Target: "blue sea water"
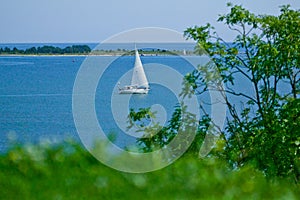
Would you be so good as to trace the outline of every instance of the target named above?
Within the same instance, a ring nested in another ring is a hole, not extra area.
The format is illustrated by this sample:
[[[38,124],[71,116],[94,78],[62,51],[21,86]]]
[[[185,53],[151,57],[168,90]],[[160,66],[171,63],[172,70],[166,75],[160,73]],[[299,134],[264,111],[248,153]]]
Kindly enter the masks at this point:
[[[52,143],[65,137],[77,138],[76,132],[72,118],[72,91],[74,79],[84,57],[40,57],[0,57],[0,106],[1,111],[0,122],[0,151],[6,149],[9,143],[8,136],[16,135],[17,141],[24,143],[35,143],[44,140],[50,140]]]
[[[86,58],[82,56],[0,56],[0,152],[4,151],[9,147],[12,137],[15,142],[23,143],[37,143],[43,141],[47,141],[51,143],[61,142],[63,139],[70,138],[79,141],[79,139],[72,115],[72,95],[74,83],[77,74],[80,67]],[[114,122],[111,110],[111,96],[113,91],[113,87],[122,75],[133,67],[134,56],[123,56],[115,60],[104,73],[103,78],[99,81],[95,102],[98,120],[103,129],[108,132],[115,132],[121,135],[117,138],[120,145],[125,146],[129,143],[135,140],[129,136],[124,135]],[[153,84],[148,95],[133,95],[130,100],[130,107],[137,108],[150,106],[154,104],[161,104],[166,109],[167,115],[167,119],[170,119],[174,107],[178,102],[170,90],[157,84]],[[182,57],[176,56],[144,56],[140,58],[144,64],[151,63],[159,63],[170,66],[184,74],[194,69]],[[108,57],[99,57],[100,62]],[[145,73],[151,73],[148,68]],[[107,86],[103,88],[103,84]]]
[[[45,141],[49,143],[61,143],[65,138],[70,138],[80,142],[80,138],[76,129],[73,117],[72,98],[74,84],[79,71],[87,59],[92,57],[96,62],[95,66],[96,68],[109,60],[113,60],[106,69],[98,83],[95,96],[95,108],[98,122],[104,132],[108,134],[112,133],[117,134],[116,142],[119,146],[124,147],[131,144],[137,140],[135,138],[124,133],[117,124],[112,109],[112,97],[116,92],[116,86],[120,80],[122,85],[130,84],[130,79],[120,79],[133,68],[134,56],[122,56],[118,57],[108,56],[92,56],[88,57],[80,56],[0,56],[0,152],[5,152],[13,142],[22,144],[33,143],[33,144]],[[168,87],[150,82],[151,89],[147,95],[131,95],[127,109],[132,108],[136,109],[148,107],[158,104],[164,108],[166,113],[166,120],[170,119],[175,107],[179,102],[173,92]],[[155,76],[159,76],[161,79],[173,77],[166,73],[161,73],[156,69],[151,64],[159,64],[163,66],[168,66],[183,75],[193,70],[195,66],[192,66],[188,61],[195,59],[191,56],[140,56],[144,65],[146,74],[149,80]],[[243,77],[236,77],[234,89],[238,92],[242,92],[251,95],[255,94],[251,85],[252,84],[248,84]],[[151,44],[153,47],[172,50],[180,50],[192,48],[192,45],[174,44]],[[106,46],[100,46],[100,48],[115,49],[133,49],[132,44],[106,44]],[[39,45],[43,46],[45,44],[9,44],[13,47],[25,49],[34,46]],[[244,99],[229,96],[228,98],[236,104],[238,109],[245,105],[240,101]],[[207,63],[207,59],[195,58],[197,65]],[[281,85],[278,92],[284,93],[288,93],[288,87]],[[209,103],[211,97],[207,96],[201,96],[201,101]],[[73,45],[74,44],[48,44],[50,45],[62,47]],[[123,105],[116,105],[117,110],[123,108]],[[90,44],[92,49],[98,44]],[[0,48],[8,45],[6,44],[0,44]],[[122,118],[123,124],[128,119]],[[87,84],[89,81],[87,76]]]

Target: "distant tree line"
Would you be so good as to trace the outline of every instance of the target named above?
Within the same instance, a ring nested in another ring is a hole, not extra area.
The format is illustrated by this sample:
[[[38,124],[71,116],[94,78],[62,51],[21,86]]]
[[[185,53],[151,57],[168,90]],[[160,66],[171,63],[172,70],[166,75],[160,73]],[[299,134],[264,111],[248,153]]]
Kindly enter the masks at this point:
[[[11,49],[7,47],[3,48],[0,48],[0,54],[22,54],[26,55],[43,54],[87,54],[91,52],[91,48],[87,45],[76,45],[68,46],[64,48],[57,47],[45,45],[46,46],[38,47],[33,47],[23,50],[18,49],[15,47]]]

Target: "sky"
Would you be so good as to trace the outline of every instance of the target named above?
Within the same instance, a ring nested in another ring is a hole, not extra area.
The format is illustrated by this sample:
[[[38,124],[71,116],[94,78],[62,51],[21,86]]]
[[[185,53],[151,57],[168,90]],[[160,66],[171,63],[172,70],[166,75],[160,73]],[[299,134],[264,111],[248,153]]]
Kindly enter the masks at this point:
[[[218,33],[228,41],[233,38],[233,34],[222,24],[216,22],[218,15],[227,13],[229,10],[226,4],[229,1],[215,0],[112,0],[0,0],[0,43],[61,42],[100,42],[112,36],[121,32],[136,28],[149,27],[158,27],[171,29],[182,32],[187,28],[196,25],[203,25],[208,22],[215,26]],[[280,5],[290,4],[295,9],[300,9],[300,0],[231,0],[230,2],[243,6],[256,14],[278,14]]]

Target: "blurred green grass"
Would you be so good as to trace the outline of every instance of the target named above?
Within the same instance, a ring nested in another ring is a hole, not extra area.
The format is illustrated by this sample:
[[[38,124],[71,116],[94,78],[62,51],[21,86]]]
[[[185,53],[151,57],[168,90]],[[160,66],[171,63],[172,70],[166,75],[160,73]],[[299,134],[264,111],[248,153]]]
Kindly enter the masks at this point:
[[[94,158],[80,145],[73,142],[66,142],[61,144],[53,146],[41,145],[31,145],[17,146],[10,149],[7,153],[0,155],[0,198],[3,199],[299,199],[300,195],[300,187],[289,180],[266,180],[262,173],[249,166],[245,166],[238,170],[230,170],[224,162],[212,158],[200,159],[190,155],[185,155],[177,161],[166,168],[156,171],[143,174],[132,174],[117,171],[106,166],[101,163]]]

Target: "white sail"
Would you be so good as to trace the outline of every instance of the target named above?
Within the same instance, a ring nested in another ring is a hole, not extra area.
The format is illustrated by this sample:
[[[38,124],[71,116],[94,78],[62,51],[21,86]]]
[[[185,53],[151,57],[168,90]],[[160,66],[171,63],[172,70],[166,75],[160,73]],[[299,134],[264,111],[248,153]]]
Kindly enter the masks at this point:
[[[139,54],[137,49],[135,49],[135,61],[134,65],[132,78],[131,83],[131,85],[139,87],[143,87],[148,88],[149,86],[145,73],[143,67]]]

